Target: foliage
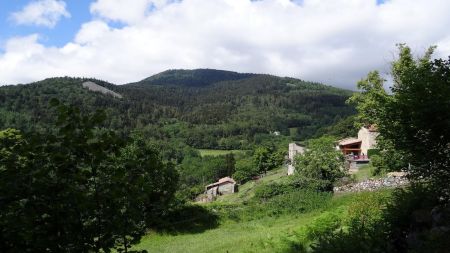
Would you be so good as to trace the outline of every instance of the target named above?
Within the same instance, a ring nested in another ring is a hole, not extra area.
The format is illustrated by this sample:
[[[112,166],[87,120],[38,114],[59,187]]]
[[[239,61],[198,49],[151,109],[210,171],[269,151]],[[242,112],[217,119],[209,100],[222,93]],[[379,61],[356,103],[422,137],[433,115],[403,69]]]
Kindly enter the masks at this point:
[[[380,149],[369,149],[367,153],[367,154],[370,158],[372,155],[380,155],[381,151]]]
[[[251,179],[259,174],[259,170],[258,169],[254,164],[252,159],[244,158],[236,161],[236,170],[232,176],[234,180],[235,180],[239,183],[242,184]]]
[[[302,177],[316,180],[319,182],[326,182],[325,190],[332,190],[332,185],[340,178],[346,175],[343,164],[344,160],[342,153],[338,151],[334,148],[334,139],[331,137],[325,136],[318,139],[313,139],[308,142],[308,148],[303,155],[297,155],[295,159],[296,175]]]
[[[3,252],[65,252],[69,251],[78,252],[100,251],[109,252],[112,247],[120,251],[129,249],[131,244],[138,242],[148,226],[156,222],[171,201],[177,182],[177,176],[172,166],[161,162],[156,150],[139,141],[124,146],[123,141],[112,132],[98,127],[106,116],[101,112],[83,116],[77,108],[64,106],[57,101],[52,101],[58,112],[56,131],[22,135],[19,131],[10,129],[0,132],[0,196],[2,208],[0,210],[0,247]]]
[[[318,240],[325,237],[331,236],[341,228],[344,221],[344,210],[340,208],[330,211],[326,211],[322,213],[316,218],[312,222],[312,223],[306,226],[305,233],[305,239],[308,241],[313,241]]]
[[[266,217],[277,217],[288,214],[295,215],[310,212],[327,206],[331,200],[332,194],[328,192],[320,192],[303,189],[295,189],[293,190],[287,190],[282,194],[276,194],[271,196],[266,199],[256,196],[242,206],[239,206],[235,204],[228,204],[226,205],[217,203],[209,206],[218,213],[219,213],[221,217],[235,221],[245,221],[262,219]]]
[[[390,247],[390,252],[444,252],[448,250],[450,246],[449,237],[450,239],[450,232],[448,229],[450,226],[450,210],[448,206],[443,206],[435,196],[434,188],[424,185],[413,184],[412,186],[404,189],[398,189],[394,192],[392,201],[388,205],[384,214],[384,219],[386,223],[385,234]]]
[[[345,216],[342,218],[335,216],[330,218],[324,229],[317,231],[312,239],[316,240],[311,244],[312,252],[385,252],[386,243],[383,237],[382,230],[379,229],[383,227],[383,211],[388,200],[384,194],[376,193],[370,193],[359,197],[349,206]]]
[[[276,168],[282,165],[282,164],[284,160],[284,151],[276,151],[275,147],[271,145],[272,146],[266,147],[262,146],[257,148],[254,153],[253,157],[253,161],[260,174],[264,173],[264,175],[268,171]]]
[[[372,155],[370,158],[370,163],[373,167],[372,175],[379,175],[384,174],[384,173],[386,170],[384,163],[383,165],[383,160],[381,156],[377,155]]]
[[[372,123],[376,124],[382,137],[379,148],[396,152],[405,166],[407,160],[411,165],[407,169],[412,180],[426,180],[436,187],[436,191],[445,199],[450,199],[450,191],[448,183],[450,179],[450,133],[446,130],[450,128],[450,86],[448,81],[450,77],[450,61],[441,59],[432,60],[434,47],[430,47],[421,58],[414,59],[410,48],[400,43],[399,48],[399,58],[392,63],[392,75],[394,83],[392,89],[392,95],[388,95],[383,88],[383,81],[377,72],[369,73],[368,78],[360,82],[359,88],[363,89],[363,93],[354,95],[350,100],[357,103],[357,108],[360,113],[360,120],[365,123]]]
[[[295,185],[291,184],[283,183],[271,183],[269,184],[263,184],[259,185],[255,188],[254,197],[254,198],[259,200],[261,201],[265,201],[269,199],[278,195],[286,194],[290,192],[295,190]]]

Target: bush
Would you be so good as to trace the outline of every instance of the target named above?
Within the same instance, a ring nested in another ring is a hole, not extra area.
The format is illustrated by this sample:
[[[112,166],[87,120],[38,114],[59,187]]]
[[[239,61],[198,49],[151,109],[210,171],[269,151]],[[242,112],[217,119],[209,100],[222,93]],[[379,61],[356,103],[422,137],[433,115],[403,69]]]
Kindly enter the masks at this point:
[[[327,192],[318,192],[306,190],[297,190],[285,194],[276,196],[272,198],[263,205],[260,206],[265,209],[265,214],[271,216],[275,215],[279,215],[285,213],[297,214],[310,212],[317,209],[325,207],[329,202],[331,200],[332,194]]]
[[[387,224],[386,233],[387,237],[392,243],[391,248],[396,252],[403,252],[407,251],[416,252],[447,252],[450,247],[450,232],[448,229],[450,226],[450,210],[447,203],[443,203],[438,194],[432,187],[417,185],[412,185],[411,187],[403,189],[397,189],[393,195],[393,199],[387,208],[384,216]]]
[[[333,226],[336,227],[337,219],[334,220],[330,218],[328,223],[325,222],[324,229],[315,234],[317,241],[310,245],[314,252],[386,252],[386,241],[383,232],[384,230],[383,211],[388,200],[386,195],[378,192],[373,193],[366,193],[361,195],[349,206],[347,215],[343,220],[341,229],[332,231]]]
[[[373,155],[377,155],[379,156],[381,151],[379,150],[381,149],[369,149],[367,153],[367,154],[370,159]]]
[[[306,228],[305,238],[310,241],[316,240],[326,235],[330,235],[342,226],[344,210],[342,209],[336,209],[338,210],[324,212],[318,217],[309,225]]]
[[[294,188],[303,189],[307,189],[313,191],[331,191],[332,185],[330,181],[328,180],[310,177],[307,177],[300,174],[295,174],[291,179],[290,184],[292,184]]]
[[[337,151],[334,146],[334,138],[326,136],[318,139],[310,140],[308,144],[308,148],[303,155],[298,155],[295,159],[296,173],[301,177],[317,180],[320,184],[327,183],[324,188],[329,191],[332,191],[334,182],[346,175],[346,172],[341,168],[344,168],[344,158],[341,152]]]
[[[235,166],[236,167],[235,172],[232,176],[237,182],[241,184],[246,182],[250,180],[255,176],[258,175],[258,168],[253,164],[252,160],[248,159],[238,159]]]
[[[289,184],[276,183],[273,183],[269,184],[262,184],[256,187],[255,192],[254,198],[258,200],[262,200],[265,201],[273,197],[290,192],[294,190],[294,186]]]
[[[372,171],[372,175],[380,175],[384,173],[385,171],[384,167],[384,163],[382,157],[378,155],[373,155],[369,157],[371,158],[370,163],[374,169]]]

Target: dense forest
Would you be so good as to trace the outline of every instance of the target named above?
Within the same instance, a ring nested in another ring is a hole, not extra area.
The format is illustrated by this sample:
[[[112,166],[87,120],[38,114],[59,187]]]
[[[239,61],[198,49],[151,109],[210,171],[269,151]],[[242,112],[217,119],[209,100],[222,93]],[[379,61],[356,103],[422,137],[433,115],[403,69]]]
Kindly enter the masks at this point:
[[[146,136],[157,140],[176,139],[194,148],[233,149],[251,149],[257,144],[270,137],[271,133],[278,132],[295,140],[303,140],[314,135],[318,129],[331,125],[355,113],[354,109],[344,103],[352,92],[316,83],[304,81],[297,79],[258,74],[243,74],[234,72],[205,69],[196,70],[169,70],[145,79],[139,82],[119,86],[101,80],[82,78],[52,78],[30,84],[0,87],[0,129],[11,127],[25,131],[45,130],[55,117],[49,108],[48,102],[54,97],[62,102],[79,107],[84,112],[92,112],[99,109],[106,111],[107,117],[103,127],[116,130],[120,135],[127,135],[137,129],[141,130]],[[90,81],[122,95],[122,99],[91,91],[82,87],[82,83]]]

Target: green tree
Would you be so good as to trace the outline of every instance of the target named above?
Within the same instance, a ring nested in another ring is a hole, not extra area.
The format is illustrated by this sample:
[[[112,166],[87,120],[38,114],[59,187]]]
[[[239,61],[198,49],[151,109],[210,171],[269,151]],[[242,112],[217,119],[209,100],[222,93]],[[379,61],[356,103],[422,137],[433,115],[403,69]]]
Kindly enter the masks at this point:
[[[224,158],[225,159],[225,163],[226,171],[227,176],[232,176],[232,175],[235,171],[235,167],[236,161],[234,155],[231,153],[227,154],[226,154]]]
[[[172,167],[161,162],[156,151],[136,142],[127,146],[112,132],[98,127],[106,116],[100,112],[89,115],[82,115],[78,109],[61,105],[56,101],[52,101],[58,111],[57,130],[49,133],[39,133],[22,136],[18,131],[9,129],[0,132],[0,240],[0,248],[2,252],[110,252],[111,247],[121,251],[128,251],[131,244],[137,242],[147,226],[152,224],[160,216],[173,195],[176,184],[176,173]]]
[[[269,144],[268,146],[261,146],[257,148],[256,149],[253,156],[253,160],[254,166],[258,169],[259,173],[267,173],[267,171],[274,169],[282,165],[284,160],[284,151],[281,151],[277,150],[273,144]]]
[[[335,140],[331,137],[325,136],[320,138],[311,140],[308,143],[307,149],[303,155],[296,155],[295,161],[296,173],[297,177],[306,178],[301,180],[305,182],[311,181],[319,181],[323,185],[325,190],[332,190],[333,183],[337,181],[340,178],[346,175],[346,171],[344,169],[344,158],[341,152],[337,151],[334,146]]]
[[[236,161],[236,170],[234,174],[233,175],[233,179],[242,184],[249,180],[253,177],[258,175],[259,172],[257,167],[256,167],[251,159],[245,159],[240,159]]]
[[[359,86],[363,91],[359,94],[355,94],[351,101],[356,102],[362,123],[368,122],[376,124],[382,137],[379,146],[383,150],[400,155],[404,167],[409,173],[410,178],[414,180],[424,180],[432,184],[444,199],[450,199],[450,188],[448,183],[450,179],[450,128],[450,60],[437,59],[432,61],[432,57],[435,47],[431,47],[419,58],[414,58],[410,48],[400,43],[399,48],[399,58],[392,63],[392,75],[393,79],[392,94],[387,94],[382,87],[383,82],[375,72],[371,72],[366,80],[361,82]],[[407,162],[411,166],[406,166]]]

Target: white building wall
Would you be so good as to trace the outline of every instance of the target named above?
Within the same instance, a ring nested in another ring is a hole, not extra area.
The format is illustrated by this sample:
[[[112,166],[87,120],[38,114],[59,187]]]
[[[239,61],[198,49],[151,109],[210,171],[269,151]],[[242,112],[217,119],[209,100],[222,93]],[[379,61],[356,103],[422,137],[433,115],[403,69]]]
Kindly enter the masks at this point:
[[[361,153],[365,155],[367,155],[369,149],[371,149],[375,148],[376,144],[376,137],[377,137],[379,133],[377,132],[372,132],[367,129],[368,128],[363,127],[359,130],[358,135],[358,139],[361,140]]]
[[[289,159],[288,170],[288,175],[290,175],[294,174],[295,168],[293,165],[295,156],[298,154],[302,154],[305,152],[305,148],[296,144],[297,143],[290,143],[289,146],[289,156],[288,154]]]

